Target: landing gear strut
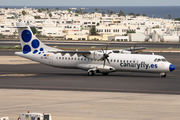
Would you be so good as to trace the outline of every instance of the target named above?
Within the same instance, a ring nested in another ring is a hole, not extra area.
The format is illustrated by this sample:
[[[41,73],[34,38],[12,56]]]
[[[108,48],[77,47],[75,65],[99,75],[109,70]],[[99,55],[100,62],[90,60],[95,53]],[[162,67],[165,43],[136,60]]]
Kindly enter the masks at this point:
[[[160,75],[163,79],[164,78],[166,77],[166,73],[160,73]]]

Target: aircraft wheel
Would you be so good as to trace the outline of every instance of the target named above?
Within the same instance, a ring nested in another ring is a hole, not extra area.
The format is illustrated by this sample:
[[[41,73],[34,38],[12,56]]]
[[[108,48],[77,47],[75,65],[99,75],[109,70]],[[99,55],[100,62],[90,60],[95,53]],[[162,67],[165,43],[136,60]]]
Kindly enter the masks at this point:
[[[166,77],[166,73],[160,73],[160,75],[163,79],[164,78]]]
[[[90,76],[94,76],[95,74],[95,72],[93,71],[89,71],[88,74]]]
[[[101,73],[105,76],[106,76],[110,73]]]

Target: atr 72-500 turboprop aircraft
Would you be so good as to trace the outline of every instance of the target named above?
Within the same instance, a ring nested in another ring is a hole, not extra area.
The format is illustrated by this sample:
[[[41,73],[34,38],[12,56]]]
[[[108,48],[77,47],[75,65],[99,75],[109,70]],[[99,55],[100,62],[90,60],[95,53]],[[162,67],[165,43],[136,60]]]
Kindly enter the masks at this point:
[[[158,55],[133,54],[132,54],[135,50],[146,49],[144,48],[139,48],[115,50],[107,50],[108,45],[107,45],[105,50],[104,51],[102,47],[100,51],[65,51],[51,47],[48,46],[44,44],[35,36],[33,34],[30,28],[27,24],[22,22],[18,22],[16,27],[14,28],[18,28],[19,35],[22,48],[23,52],[16,52],[15,54],[19,56],[51,66],[61,68],[77,69],[81,69],[87,71],[90,76],[94,75],[96,73],[102,73],[103,75],[107,75],[112,72],[120,71],[127,72],[134,72],[155,73],[160,73],[161,78],[162,77],[166,77],[166,73],[175,70],[175,67],[170,63],[162,56]]]

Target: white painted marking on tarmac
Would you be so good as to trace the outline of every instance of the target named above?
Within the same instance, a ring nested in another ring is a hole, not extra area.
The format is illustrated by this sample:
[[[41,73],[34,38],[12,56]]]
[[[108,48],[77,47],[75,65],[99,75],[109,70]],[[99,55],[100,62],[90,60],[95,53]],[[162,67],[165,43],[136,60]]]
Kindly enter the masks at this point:
[[[10,76],[17,77],[30,76],[35,76],[37,74],[3,74],[1,75],[0,76],[1,77],[5,77]]]

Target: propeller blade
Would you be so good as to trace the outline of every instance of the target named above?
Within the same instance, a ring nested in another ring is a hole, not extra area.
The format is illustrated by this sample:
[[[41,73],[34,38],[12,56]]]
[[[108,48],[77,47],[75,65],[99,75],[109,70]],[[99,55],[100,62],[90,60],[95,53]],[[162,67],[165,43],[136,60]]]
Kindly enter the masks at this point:
[[[110,66],[110,64],[109,59],[107,59],[107,60]]]
[[[107,52],[107,51],[109,43],[107,43],[106,48],[106,54]]]
[[[104,60],[103,68],[104,68],[106,60]]]
[[[101,48],[101,49],[104,55],[104,50],[102,45]]]

